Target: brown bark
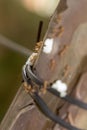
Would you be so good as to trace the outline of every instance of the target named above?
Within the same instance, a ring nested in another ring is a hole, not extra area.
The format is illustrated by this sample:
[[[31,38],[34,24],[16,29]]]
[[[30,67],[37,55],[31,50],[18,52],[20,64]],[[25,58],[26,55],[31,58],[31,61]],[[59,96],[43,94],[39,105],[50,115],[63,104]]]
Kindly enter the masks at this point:
[[[48,38],[52,38],[54,39],[54,43],[52,53],[48,55],[44,53],[43,54],[42,47],[41,47],[38,58],[34,65],[35,74],[42,80],[51,83],[58,79],[59,79],[67,83],[68,87],[68,93],[70,93],[83,101],[87,101],[86,91],[87,87],[86,86],[86,80],[87,74],[82,74],[87,71],[87,63],[86,59],[87,53],[87,42],[86,44],[87,38],[87,14],[86,16],[87,8],[87,0],[61,0],[60,3],[51,19],[48,29],[43,42],[44,44],[45,39]],[[21,100],[21,103],[19,108],[28,102],[30,102],[30,107],[26,107],[26,112],[21,110],[19,114],[18,115],[19,110],[17,107],[17,113],[14,112],[13,116],[12,118],[12,113],[14,110],[14,103],[12,106],[7,115],[3,121],[1,125],[2,130],[9,130],[10,127],[11,129],[12,130],[26,130],[39,130],[62,129],[64,129],[59,126],[53,127],[54,126],[52,122],[45,117],[34,104],[34,103],[30,97],[25,93],[23,89],[21,90],[22,99],[19,97],[14,100],[16,106],[19,104],[15,102],[16,101]],[[52,95],[48,93],[46,93],[43,97],[43,98],[52,110],[56,113],[58,112],[61,117],[61,118],[65,118],[66,121],[67,119],[70,123],[82,128],[86,128],[86,114],[87,112],[80,109],[69,104],[67,104],[63,102],[59,99]],[[7,121],[5,125],[6,118],[7,119],[8,115],[10,115],[9,117],[14,119],[9,122],[8,129],[7,127]],[[57,111],[61,105],[63,105],[60,111]],[[82,119],[80,117],[81,115]],[[73,114],[76,113],[75,115]]]
[[[61,110],[58,112],[61,117],[73,125],[79,128],[83,129],[87,129],[87,111],[77,107],[73,105],[69,105],[68,103],[65,103]],[[87,102],[87,72],[84,72],[81,76],[72,95],[74,95],[72,96],[82,101]],[[60,125],[56,124],[55,123],[53,130],[66,130],[63,128],[58,126]]]

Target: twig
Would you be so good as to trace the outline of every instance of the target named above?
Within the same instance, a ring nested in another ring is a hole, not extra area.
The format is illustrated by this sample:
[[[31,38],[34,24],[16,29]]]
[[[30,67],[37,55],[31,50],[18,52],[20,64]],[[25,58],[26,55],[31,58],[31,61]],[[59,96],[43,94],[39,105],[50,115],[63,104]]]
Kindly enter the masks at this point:
[[[11,49],[12,50],[13,50],[24,55],[29,56],[32,52],[32,51],[22,46],[15,42],[14,42],[11,40],[0,34],[0,44],[5,46]]]

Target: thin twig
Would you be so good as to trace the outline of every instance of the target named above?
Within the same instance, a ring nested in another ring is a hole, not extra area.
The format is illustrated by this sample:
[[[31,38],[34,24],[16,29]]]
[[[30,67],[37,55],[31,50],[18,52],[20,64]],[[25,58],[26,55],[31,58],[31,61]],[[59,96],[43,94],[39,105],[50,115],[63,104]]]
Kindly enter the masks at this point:
[[[0,34],[0,44],[5,46],[11,49],[12,50],[13,50],[27,56],[31,55],[32,51],[26,48],[11,40]]]

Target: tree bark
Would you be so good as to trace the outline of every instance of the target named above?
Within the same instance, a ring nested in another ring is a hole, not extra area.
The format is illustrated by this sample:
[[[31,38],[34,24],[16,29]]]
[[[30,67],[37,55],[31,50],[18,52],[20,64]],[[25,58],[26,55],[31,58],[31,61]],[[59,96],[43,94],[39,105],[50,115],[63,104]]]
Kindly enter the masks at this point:
[[[87,14],[86,16],[87,8],[87,0],[61,0],[54,14],[53,15],[49,24],[47,32],[44,38],[43,43],[41,46],[38,57],[34,65],[34,72],[37,76],[37,77],[43,81],[47,81],[48,83],[52,83],[56,80],[61,80],[67,84],[68,86],[68,93],[72,93],[70,94],[83,101],[87,101],[86,90],[87,89],[86,84],[87,73],[85,73],[87,70],[87,59],[86,61],[87,55]],[[55,130],[60,130],[65,129],[58,125],[57,125],[44,116],[35,105],[34,101],[24,92],[23,88],[20,88],[20,96],[16,97],[13,102],[6,116],[2,122],[1,125],[1,130],[13,130],[26,130],[52,130],[57,129]],[[51,94],[47,93],[41,96],[43,97],[43,98],[51,109],[57,114],[57,112],[60,116],[62,118],[78,127],[86,129],[87,128],[86,121],[87,119],[86,114],[87,112],[72,105],[62,101],[56,97]],[[52,53],[47,55],[48,54],[43,53],[43,47],[44,41],[48,38],[53,38],[54,43],[53,44]],[[24,106],[29,103],[31,105],[27,107],[25,108],[27,109],[20,110],[24,104]],[[16,107],[16,111],[15,113],[15,109]],[[19,103],[19,108],[18,106]]]

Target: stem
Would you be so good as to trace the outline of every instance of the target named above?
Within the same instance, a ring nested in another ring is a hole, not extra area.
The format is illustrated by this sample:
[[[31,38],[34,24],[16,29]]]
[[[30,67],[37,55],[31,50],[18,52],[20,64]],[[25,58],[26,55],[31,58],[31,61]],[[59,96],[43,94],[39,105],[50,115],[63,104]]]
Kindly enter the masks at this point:
[[[47,32],[44,38],[43,42],[48,38],[53,38],[53,44],[52,53],[48,54],[43,53],[43,50],[41,51],[39,56],[34,65],[34,69],[36,76],[44,82],[44,81],[48,81],[48,83],[52,83],[56,80],[59,79],[59,80],[63,79],[64,82],[67,83],[68,87],[68,93],[73,94],[77,93],[78,96],[79,89],[78,91],[77,88],[78,77],[85,71],[87,71],[87,63],[87,59],[84,57],[87,57],[87,25],[85,26],[81,26],[80,30],[79,28],[81,24],[82,25],[87,22],[87,14],[86,16],[87,8],[87,0],[61,0],[58,7],[57,8],[51,19]],[[27,107],[27,109],[23,109],[23,112],[21,109],[21,113],[19,110],[25,106],[29,103],[32,104],[30,96],[24,92],[23,88],[21,91],[13,102],[8,112],[3,120],[1,124],[1,130],[9,130],[10,127],[11,129],[12,130],[26,130],[24,129],[30,130],[34,130],[52,129],[53,127],[53,123],[44,116],[34,104],[34,109],[30,109],[30,107]],[[58,111],[58,113],[62,119],[64,117],[72,124],[77,118],[78,123],[78,118],[80,123],[79,123],[83,130],[82,124],[83,125],[85,130],[86,126],[81,122],[82,116],[86,119],[85,122],[87,122],[87,115],[83,113],[81,116],[79,113],[79,118],[76,117],[78,114],[79,109],[78,107],[77,112],[75,109],[71,109],[71,104],[66,104],[51,94],[47,93],[45,95],[41,95],[48,105],[52,111],[56,113],[59,108],[61,107],[62,112]],[[73,113],[78,113],[73,120]],[[77,122],[73,124],[79,128],[79,126]],[[87,90],[82,88],[82,92],[87,92]],[[61,125],[57,128],[62,130],[65,128],[61,128]],[[83,102],[84,98],[84,96],[80,95]],[[76,97],[79,98],[79,96]],[[54,63],[56,64],[51,64]],[[87,93],[86,96],[87,98]]]
[[[32,51],[22,46],[17,43],[12,41],[12,40],[9,39],[0,34],[0,44],[5,46],[6,47],[7,47],[12,50],[22,54],[22,55],[26,55],[27,56],[31,55]]]

